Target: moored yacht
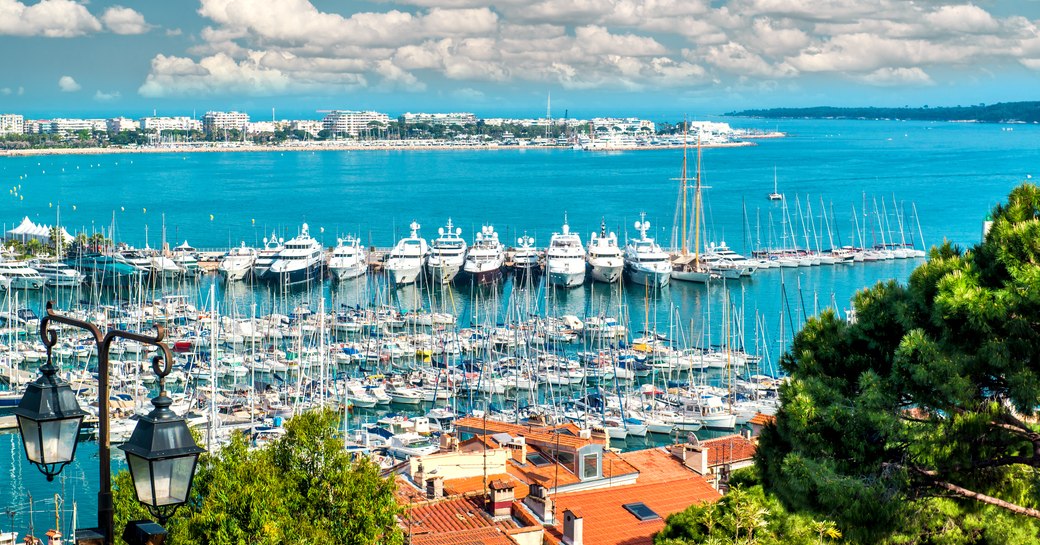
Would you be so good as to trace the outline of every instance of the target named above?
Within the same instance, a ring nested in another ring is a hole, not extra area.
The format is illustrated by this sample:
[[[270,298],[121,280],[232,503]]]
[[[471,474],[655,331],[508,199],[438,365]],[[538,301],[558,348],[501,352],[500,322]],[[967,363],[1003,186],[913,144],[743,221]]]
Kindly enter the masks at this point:
[[[466,258],[467,244],[461,236],[461,228],[454,227],[450,218],[449,218],[445,227],[438,229],[438,238],[434,239],[431,245],[429,257],[426,267],[434,282],[444,284],[450,283],[462,269]]]
[[[368,271],[367,253],[361,245],[360,240],[350,234],[346,238],[337,239],[337,245],[334,249],[328,265],[332,278],[338,280],[345,280],[360,277]]]
[[[719,244],[709,243],[705,252],[700,256],[703,263],[710,269],[719,273],[723,278],[734,279],[744,276],[751,276],[758,267],[757,263],[748,259],[732,250],[723,241]]]
[[[476,236],[474,243],[467,253],[463,269],[472,280],[479,284],[491,284],[502,278],[502,267],[504,263],[504,249],[492,225],[484,225]]]
[[[540,257],[536,248],[534,247],[535,239],[525,234],[521,237],[517,239],[517,246],[514,251],[512,259],[513,270],[518,280],[532,277],[538,274],[539,270],[539,261]]]
[[[218,272],[224,277],[226,281],[236,281],[243,280],[253,267],[257,257],[257,250],[246,246],[244,240],[239,247],[229,250],[221,260],[218,266]]]
[[[172,249],[172,260],[186,275],[193,276],[200,274],[202,272],[198,264],[197,256],[195,255],[196,249],[190,246],[186,240],[182,244]]]
[[[404,285],[414,283],[422,272],[429,250],[426,240],[420,237],[418,233],[421,225],[413,221],[409,226],[411,230],[410,236],[400,240],[391,251],[387,259],[386,268],[391,283],[395,285]]]
[[[109,255],[97,253],[85,253],[69,258],[66,262],[75,269],[85,275],[87,281],[94,285],[113,287],[127,287],[136,284],[144,274],[141,269],[132,265],[117,255]]]
[[[645,221],[645,214],[641,214],[641,220],[635,223],[635,228],[640,231],[640,238],[631,240],[626,244],[625,253],[625,270],[630,281],[639,284],[657,288],[666,286],[671,278],[672,268],[668,254],[651,238],[647,237],[647,232],[650,228],[650,222]]]
[[[85,279],[85,275],[73,269],[60,261],[38,261],[32,265],[44,279],[45,285],[53,287],[70,287],[80,285]]]
[[[325,254],[320,243],[310,236],[308,225],[304,223],[298,236],[286,242],[282,251],[278,253],[268,272],[267,277],[281,285],[289,285],[307,282],[321,278],[325,264]]]
[[[252,271],[254,277],[258,280],[267,280],[267,276],[271,266],[276,258],[283,248],[284,240],[277,237],[276,233],[272,232],[271,238],[263,238],[264,247],[258,251],[257,257],[254,263]]]
[[[580,286],[584,283],[586,270],[585,255],[584,249],[579,235],[571,232],[565,217],[561,232],[552,234],[546,256],[546,273],[551,284],[562,287],[571,288]]]
[[[43,288],[45,281],[38,271],[28,266],[25,262],[15,261],[0,262],[0,276],[5,277],[10,281],[10,289],[39,289]]]
[[[612,232],[608,234],[606,228],[605,219],[601,223],[600,234],[592,233],[589,244],[586,259],[588,264],[591,277],[594,281],[609,283],[617,282],[621,278],[624,265],[623,255],[621,250],[618,246],[616,234]]]

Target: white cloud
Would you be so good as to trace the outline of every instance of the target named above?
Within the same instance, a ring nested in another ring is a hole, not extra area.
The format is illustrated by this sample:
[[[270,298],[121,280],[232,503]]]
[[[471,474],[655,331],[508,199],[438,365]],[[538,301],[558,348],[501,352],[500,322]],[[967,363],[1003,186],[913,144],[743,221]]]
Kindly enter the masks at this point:
[[[37,36],[64,38],[75,37],[100,31],[102,25],[83,5],[71,0],[43,0],[30,6],[16,0],[0,0],[0,35]]]
[[[931,85],[934,83],[929,75],[921,69],[917,67],[909,68],[881,68],[870,73],[855,78],[867,84],[878,86],[903,86],[910,85],[914,86],[925,85]]]
[[[58,86],[62,92],[75,92],[80,90],[81,88],[80,84],[76,82],[74,78],[70,76],[66,75],[60,78],[58,82]]]
[[[151,25],[147,24],[143,15],[133,9],[120,6],[112,6],[104,12],[101,18],[107,28],[115,34],[128,35],[144,34],[151,29]]]
[[[310,0],[200,0],[199,14],[209,21],[198,42],[183,53],[157,55],[140,92],[145,95],[335,93],[360,87],[414,91],[427,89],[433,81],[450,81],[464,89],[467,81],[498,85],[533,82],[576,88],[635,89],[708,86],[740,92],[795,85],[805,75],[878,85],[929,85],[934,74],[949,74],[975,66],[1016,65],[1040,69],[1040,27],[1022,16],[999,17],[981,6],[938,0],[907,2],[903,0],[497,0],[389,0],[366,4],[365,11],[320,9]]]
[[[102,102],[109,102],[117,100],[121,97],[121,93],[117,91],[111,92],[104,92],[100,90],[97,90],[94,95],[94,100]]]

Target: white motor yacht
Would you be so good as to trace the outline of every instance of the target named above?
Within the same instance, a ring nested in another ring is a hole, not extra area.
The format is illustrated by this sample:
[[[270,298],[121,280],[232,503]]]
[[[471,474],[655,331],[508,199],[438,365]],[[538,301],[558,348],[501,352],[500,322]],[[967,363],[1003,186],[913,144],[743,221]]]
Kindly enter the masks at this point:
[[[279,239],[273,231],[271,237],[263,239],[264,247],[258,251],[257,257],[254,263],[252,272],[254,277],[258,280],[266,280],[271,266],[276,258],[283,248],[284,239]]]
[[[45,285],[53,287],[70,287],[77,286],[84,282],[86,277],[81,273],[59,261],[38,261],[32,265],[44,279]]]
[[[484,225],[476,236],[473,246],[468,250],[463,269],[474,282],[484,285],[494,283],[502,278],[502,267],[504,263],[504,249],[492,225]]]
[[[705,252],[701,255],[701,259],[708,268],[718,271],[725,278],[738,278],[742,276],[751,276],[758,268],[757,264],[732,250],[723,241],[719,244],[709,243]]]
[[[667,253],[651,238],[647,237],[647,232],[650,228],[650,222],[645,221],[645,214],[641,214],[641,220],[635,223],[635,228],[640,231],[640,238],[631,240],[626,244],[625,253],[625,269],[629,280],[637,284],[658,288],[666,286],[671,278],[672,266]]]
[[[345,280],[360,277],[368,271],[367,253],[361,244],[359,238],[349,235],[345,238],[337,239],[337,245],[334,249],[328,265],[332,278],[338,280]]]
[[[196,249],[190,246],[186,240],[182,244],[172,249],[172,260],[179,268],[183,270],[185,274],[194,276],[201,273],[198,263],[197,256],[195,255]]]
[[[413,221],[410,225],[411,232],[409,237],[401,239],[391,251],[387,259],[386,268],[390,281],[395,285],[404,285],[414,283],[422,272],[429,252],[427,241],[418,235],[421,225]]]
[[[438,238],[434,239],[431,245],[429,258],[426,267],[434,282],[444,284],[450,283],[462,269],[466,258],[467,244],[461,236],[461,228],[454,227],[450,218],[449,218],[445,227],[438,229]]]
[[[15,261],[0,262],[0,277],[6,277],[10,282],[9,289],[42,289],[45,283],[45,280],[38,271],[28,266],[25,262]]]
[[[618,245],[616,233],[607,233],[605,221],[601,221],[601,228],[600,233],[592,233],[589,244],[586,258],[592,280],[607,283],[614,283],[621,279],[624,266],[624,261],[622,252]]]
[[[218,272],[229,282],[243,280],[252,269],[257,257],[257,250],[246,246],[244,240],[239,247],[232,249],[225,254],[218,266]]]
[[[282,251],[278,253],[267,274],[267,278],[279,285],[290,285],[308,282],[313,280],[320,279],[323,274],[326,260],[324,251],[320,243],[310,236],[308,224],[304,223],[298,236],[286,242]]]
[[[539,272],[539,253],[534,246],[535,239],[525,234],[517,240],[517,246],[513,254],[512,260],[514,272],[518,280],[532,277]]]
[[[580,286],[584,283],[586,271],[585,252],[579,235],[571,232],[565,217],[561,232],[552,235],[546,257],[546,273],[551,284],[562,287],[571,288]]]

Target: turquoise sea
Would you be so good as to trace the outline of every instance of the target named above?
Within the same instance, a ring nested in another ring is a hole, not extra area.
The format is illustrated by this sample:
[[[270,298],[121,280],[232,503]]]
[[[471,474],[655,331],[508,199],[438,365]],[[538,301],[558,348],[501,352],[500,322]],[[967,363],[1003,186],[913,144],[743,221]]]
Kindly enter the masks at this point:
[[[494,150],[263,152],[17,157],[0,157],[0,222],[8,230],[26,216],[38,223],[54,224],[60,204],[61,223],[73,232],[115,228],[115,238],[139,246],[160,244],[164,220],[168,243],[188,242],[199,249],[258,244],[273,231],[289,239],[304,221],[330,247],[338,235],[357,234],[369,245],[390,247],[413,220],[422,224],[422,234],[431,239],[449,216],[469,240],[483,223],[493,223],[507,244],[526,232],[543,247],[566,215],[573,230],[587,237],[603,221],[623,239],[636,234],[631,225],[644,211],[659,242],[670,244],[682,161],[682,150],[591,152],[556,149],[504,149]],[[821,211],[831,214],[834,241],[849,244],[858,227],[869,245],[891,236],[900,241],[895,211],[907,222],[901,236],[930,246],[947,239],[964,246],[978,242],[985,213],[1040,165],[1040,128],[1035,126],[879,121],[773,121],[733,119],[731,124],[786,131],[787,138],[760,140],[752,147],[703,150],[707,240],[725,241],[739,253],[780,242],[782,207],[767,200],[775,173],[792,217],[810,217],[828,247]],[[730,302],[743,316],[742,342],[764,354],[764,371],[773,372],[780,349],[780,309],[797,322],[829,305],[844,311],[856,290],[885,279],[905,280],[919,261],[897,260],[872,264],[783,270],[784,289],[779,268],[760,272],[750,281],[726,284]],[[62,494],[67,512],[78,502],[80,525],[93,525],[96,496],[96,445],[81,443],[75,463],[50,485],[25,459],[17,434],[0,434],[0,529],[28,530],[30,493],[34,502],[36,535],[53,525],[54,493]],[[669,316],[678,316],[691,338],[719,341],[723,289],[675,283],[656,294],[629,288],[620,299],[603,286],[536,296],[558,314],[595,315],[622,305],[631,319],[630,329],[667,329]],[[327,297],[329,304],[368,302],[377,291],[350,283],[295,291],[287,302],[264,290],[217,288],[222,312],[269,310]],[[511,285],[495,292],[463,286],[425,296],[403,291],[377,292],[402,307],[451,305],[466,321],[478,311],[504,321]],[[212,277],[179,289],[205,300]],[[19,294],[19,302],[39,309],[46,294]],[[882,235],[874,206],[893,226]],[[79,299],[82,294],[58,294],[59,306]],[[690,149],[690,176],[695,171],[696,152]],[[792,326],[786,317],[784,340],[789,340]]]

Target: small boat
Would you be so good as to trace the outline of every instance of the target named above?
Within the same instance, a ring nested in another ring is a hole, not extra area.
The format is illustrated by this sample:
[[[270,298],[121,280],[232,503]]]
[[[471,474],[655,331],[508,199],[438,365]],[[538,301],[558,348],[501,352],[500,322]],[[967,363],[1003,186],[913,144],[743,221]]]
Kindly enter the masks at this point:
[[[439,449],[439,444],[435,443],[430,438],[411,432],[392,435],[387,442],[387,453],[396,458],[403,459],[407,459],[413,456],[422,456],[436,453]]]
[[[773,192],[768,195],[768,199],[771,201],[782,201],[784,198],[782,194],[778,192],[777,180],[776,171],[776,167],[774,167],[774,188]]]

